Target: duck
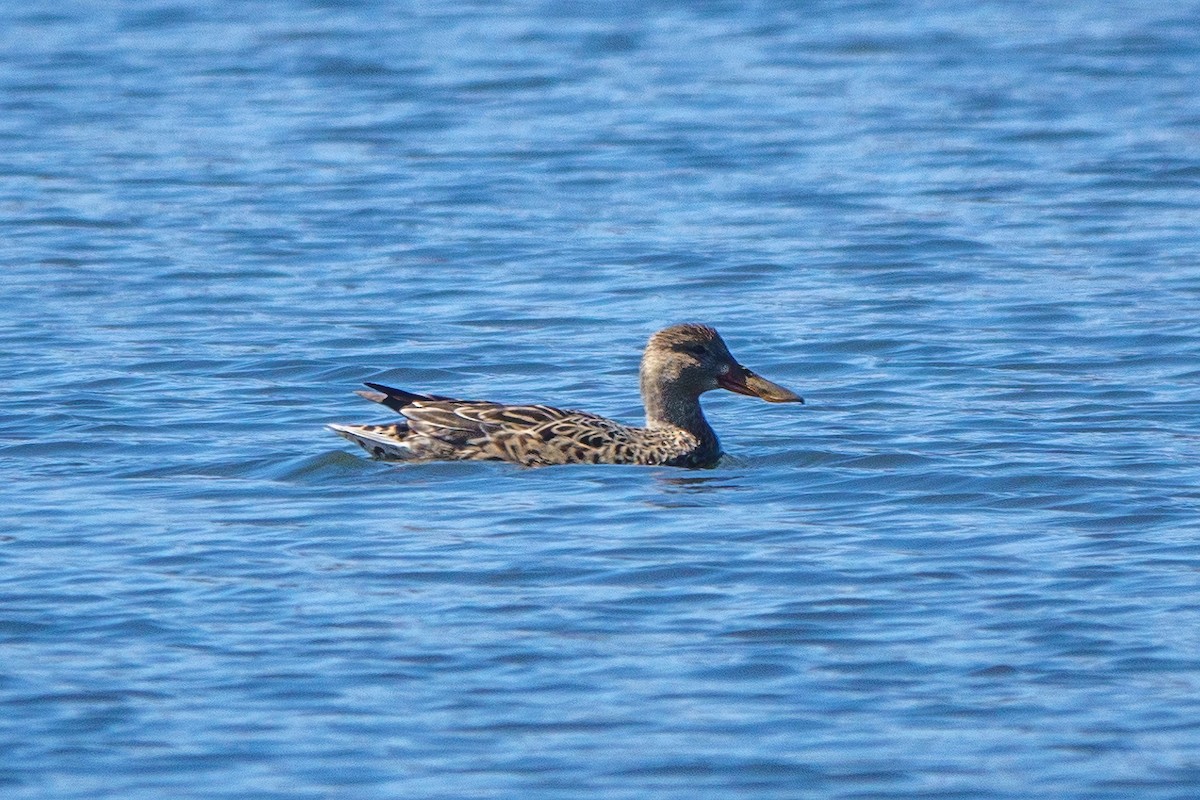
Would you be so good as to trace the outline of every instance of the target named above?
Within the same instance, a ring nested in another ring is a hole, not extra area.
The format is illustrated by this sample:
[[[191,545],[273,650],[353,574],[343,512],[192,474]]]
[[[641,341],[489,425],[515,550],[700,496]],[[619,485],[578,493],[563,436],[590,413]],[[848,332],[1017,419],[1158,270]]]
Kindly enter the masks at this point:
[[[357,391],[358,395],[401,414],[404,420],[388,424],[330,424],[329,429],[359,446],[379,460],[416,462],[485,460],[509,462],[527,467],[572,464],[622,464],[711,469],[723,455],[718,437],[704,416],[700,402],[701,394],[720,389],[774,403],[804,403],[799,395],[760,376],[738,362],[714,327],[696,322],[671,325],[651,335],[644,350],[639,370],[640,388],[646,418],[644,427],[626,425],[600,415],[542,405],[516,405],[416,393],[366,381],[369,391]]]

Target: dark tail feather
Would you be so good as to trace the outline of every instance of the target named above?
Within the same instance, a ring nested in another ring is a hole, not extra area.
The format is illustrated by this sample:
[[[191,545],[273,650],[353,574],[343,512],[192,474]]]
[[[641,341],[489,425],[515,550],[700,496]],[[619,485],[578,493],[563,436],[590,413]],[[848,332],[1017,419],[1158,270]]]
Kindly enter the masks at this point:
[[[373,392],[360,391],[358,394],[369,400],[379,403],[397,412],[417,401],[435,401],[451,399],[432,395],[418,394],[371,382],[365,382],[365,385],[377,391]]]

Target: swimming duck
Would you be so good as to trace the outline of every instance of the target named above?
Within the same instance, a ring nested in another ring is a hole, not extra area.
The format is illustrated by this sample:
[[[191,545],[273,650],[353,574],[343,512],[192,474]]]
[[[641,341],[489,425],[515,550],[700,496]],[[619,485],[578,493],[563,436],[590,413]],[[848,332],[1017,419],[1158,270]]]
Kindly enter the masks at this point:
[[[699,324],[678,324],[651,335],[640,363],[640,390],[646,413],[646,427],[628,426],[600,416],[541,405],[510,405],[414,393],[374,383],[365,383],[373,391],[358,391],[361,396],[401,413],[403,422],[379,425],[329,425],[330,429],[383,460],[501,460],[529,466],[581,463],[661,465],[683,467],[712,467],[722,455],[718,438],[701,411],[699,395],[718,388],[776,403],[804,403],[798,395],[761,377],[736,362],[715,328]]]

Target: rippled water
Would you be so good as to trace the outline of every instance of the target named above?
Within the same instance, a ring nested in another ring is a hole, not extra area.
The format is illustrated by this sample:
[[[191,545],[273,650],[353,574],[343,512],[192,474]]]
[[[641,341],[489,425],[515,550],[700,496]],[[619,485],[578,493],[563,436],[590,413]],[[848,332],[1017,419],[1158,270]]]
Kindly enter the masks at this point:
[[[5,387],[0,426],[0,789],[6,798],[643,797],[1195,798],[1200,791],[1200,48],[1195,3],[846,2],[766,3],[11,3],[0,8],[0,349]],[[363,379],[456,396],[555,403],[637,421],[636,360],[649,332],[681,319],[715,323],[744,363],[806,396],[805,408],[711,395],[705,404],[729,455],[711,472],[599,466],[525,470],[495,463],[400,466],[370,461],[322,425],[388,418],[351,394]]]

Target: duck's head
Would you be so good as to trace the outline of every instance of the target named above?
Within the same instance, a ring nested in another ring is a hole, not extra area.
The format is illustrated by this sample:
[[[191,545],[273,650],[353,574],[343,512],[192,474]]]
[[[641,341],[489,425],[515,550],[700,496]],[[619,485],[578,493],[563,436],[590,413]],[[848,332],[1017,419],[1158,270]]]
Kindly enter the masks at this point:
[[[694,398],[707,391],[722,389],[776,403],[792,402],[803,403],[802,398],[784,387],[762,378],[736,361],[715,329],[706,325],[692,323],[675,325],[661,330],[651,336],[644,353],[641,365],[641,383],[643,397],[667,393]]]

